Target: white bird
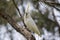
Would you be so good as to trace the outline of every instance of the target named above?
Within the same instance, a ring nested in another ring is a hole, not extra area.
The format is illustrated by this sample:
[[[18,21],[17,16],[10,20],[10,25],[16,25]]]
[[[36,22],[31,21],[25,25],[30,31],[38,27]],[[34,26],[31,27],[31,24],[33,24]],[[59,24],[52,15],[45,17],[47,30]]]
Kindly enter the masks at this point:
[[[29,2],[25,11],[24,18],[24,22],[28,29],[33,32],[39,35],[40,35],[40,31],[38,30],[37,26],[31,16],[29,12],[30,3]]]

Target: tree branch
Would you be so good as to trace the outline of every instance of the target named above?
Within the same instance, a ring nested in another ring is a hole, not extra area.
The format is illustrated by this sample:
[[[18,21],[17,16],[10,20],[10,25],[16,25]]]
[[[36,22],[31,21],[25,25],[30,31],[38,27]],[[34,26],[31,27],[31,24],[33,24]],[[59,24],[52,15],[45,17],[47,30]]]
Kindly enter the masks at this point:
[[[0,11],[0,17],[1,17],[7,20],[12,26],[16,31],[22,34],[23,34],[23,37],[24,35],[27,39],[28,40],[35,40],[35,39],[29,31],[25,28],[20,27],[17,23],[12,17],[5,13],[5,14]]]
[[[60,6],[60,4],[59,3],[51,2],[43,1],[44,3],[58,10],[59,12],[60,10],[60,9],[59,9],[55,6]]]

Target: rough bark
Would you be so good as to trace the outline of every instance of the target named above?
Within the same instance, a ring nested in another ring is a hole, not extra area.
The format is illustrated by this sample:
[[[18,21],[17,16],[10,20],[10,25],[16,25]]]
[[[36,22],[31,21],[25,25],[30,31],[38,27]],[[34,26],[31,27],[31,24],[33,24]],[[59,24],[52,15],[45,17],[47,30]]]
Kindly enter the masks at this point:
[[[28,39],[26,40],[34,40],[36,39],[32,36],[31,32],[30,32],[25,28],[20,27],[17,23],[12,17],[5,13],[2,13],[0,10],[0,17],[1,17],[8,21],[8,23],[10,23],[15,30],[20,33],[25,37]]]

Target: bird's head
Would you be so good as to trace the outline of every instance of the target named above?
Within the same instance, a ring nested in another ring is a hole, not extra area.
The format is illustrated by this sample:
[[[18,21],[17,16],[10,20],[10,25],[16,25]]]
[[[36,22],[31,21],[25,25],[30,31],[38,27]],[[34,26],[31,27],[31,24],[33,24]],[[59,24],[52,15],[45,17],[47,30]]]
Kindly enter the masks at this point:
[[[27,19],[28,17],[28,13],[25,13],[26,17]]]
[[[25,10],[25,13],[29,13],[29,9],[31,4],[29,3],[31,2],[28,2]]]
[[[29,1],[27,4],[27,6],[25,10],[25,14],[26,18],[28,18],[30,14],[29,9],[30,5],[31,5]]]

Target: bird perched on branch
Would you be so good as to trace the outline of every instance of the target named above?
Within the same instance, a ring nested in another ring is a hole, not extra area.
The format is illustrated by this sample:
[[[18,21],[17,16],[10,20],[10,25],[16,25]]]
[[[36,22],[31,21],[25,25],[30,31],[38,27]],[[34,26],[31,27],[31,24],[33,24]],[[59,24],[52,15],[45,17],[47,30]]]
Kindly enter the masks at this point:
[[[39,35],[40,35],[40,31],[38,30],[37,26],[31,16],[29,12],[29,8],[31,4],[29,3],[28,3],[25,11],[24,18],[24,22],[27,27],[30,31],[35,33]]]

